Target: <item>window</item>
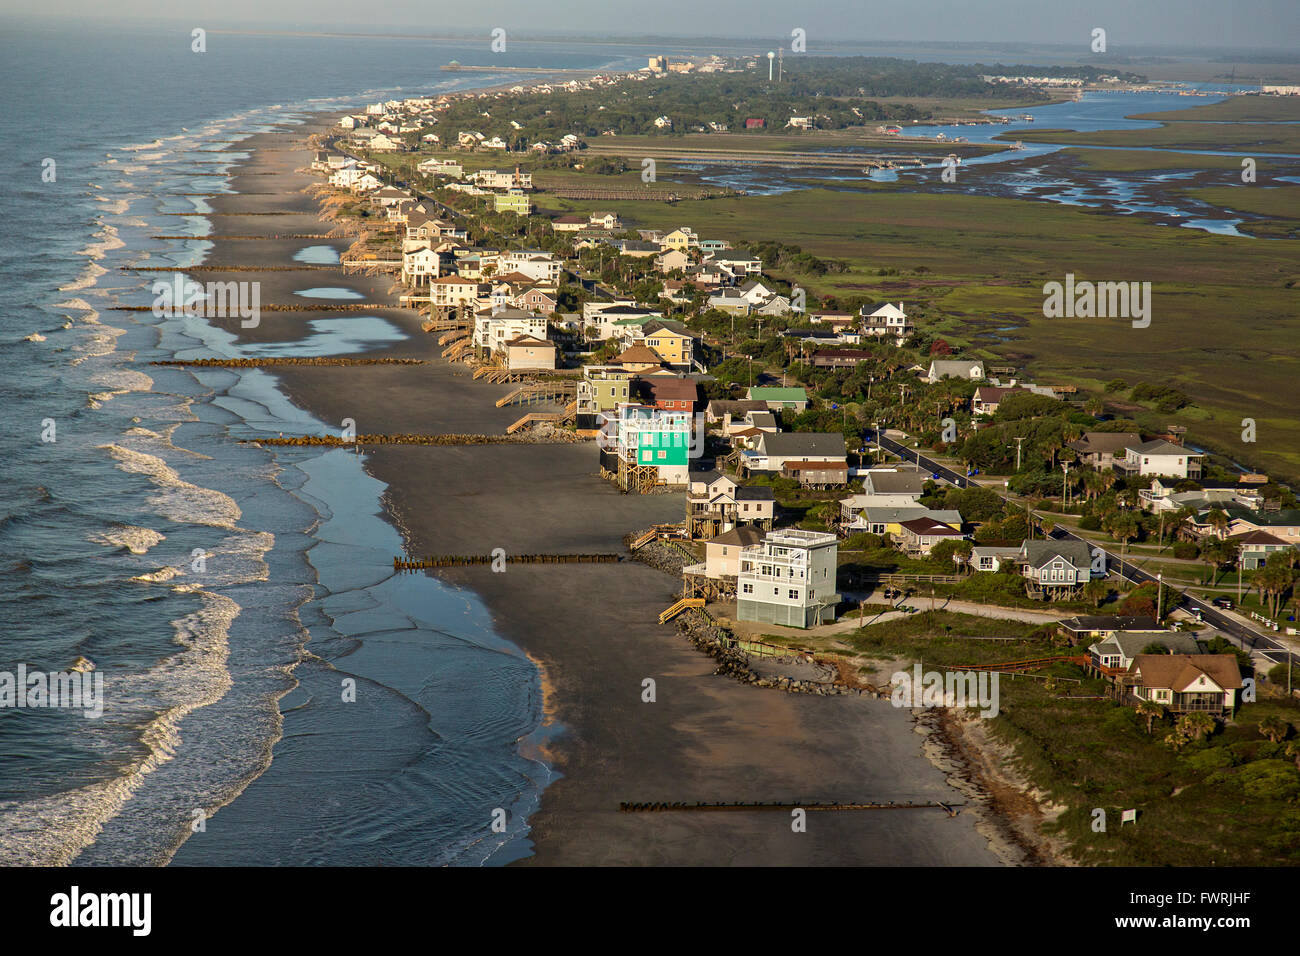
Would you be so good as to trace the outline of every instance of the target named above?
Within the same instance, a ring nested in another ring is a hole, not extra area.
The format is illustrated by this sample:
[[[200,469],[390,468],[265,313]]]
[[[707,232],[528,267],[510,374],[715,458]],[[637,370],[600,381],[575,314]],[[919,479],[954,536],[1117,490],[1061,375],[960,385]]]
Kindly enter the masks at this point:
[[[748,583],[743,585],[743,593],[749,594],[753,594],[753,585]]]
[[[663,460],[666,459],[666,451],[660,450],[657,454],[659,460]]]

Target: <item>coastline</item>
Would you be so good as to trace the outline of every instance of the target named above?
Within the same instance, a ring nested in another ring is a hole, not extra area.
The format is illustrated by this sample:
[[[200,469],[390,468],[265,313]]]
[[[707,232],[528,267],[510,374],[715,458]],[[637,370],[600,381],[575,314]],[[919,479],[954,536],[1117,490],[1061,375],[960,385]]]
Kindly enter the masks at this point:
[[[771,814],[620,814],[619,801],[964,801],[922,753],[911,715],[869,698],[827,698],[757,690],[713,674],[714,662],[656,619],[677,594],[676,581],[635,561],[608,565],[512,566],[502,575],[483,568],[453,568],[429,575],[478,595],[499,633],[542,666],[536,682],[542,696],[538,726],[525,737],[547,755],[560,776],[546,787],[528,822],[534,853],[525,864],[825,864],[836,865],[999,864],[969,812],[951,818],[939,812],[814,814],[806,833],[794,833],[785,818]],[[673,496],[623,496],[597,476],[596,458],[588,445],[405,446],[364,450],[365,471],[384,484],[385,519],[399,531],[409,553],[568,552],[620,551],[627,531],[679,517],[681,501]],[[389,278],[333,273],[244,272],[240,278],[261,280],[263,304],[289,302],[296,282],[356,289],[379,307],[372,311],[409,337],[367,350],[366,356],[429,358],[425,366],[293,367],[274,371],[285,395],[323,423],[355,419],[358,432],[501,433],[519,414],[493,404],[509,387],[471,381],[468,370],[442,362],[414,312],[390,307]],[[330,232],[314,212],[306,137],[330,120],[257,136],[242,145],[251,155],[232,170],[232,194],[211,200],[215,213],[286,211],[292,216],[260,217],[256,228],[279,234]],[[206,263],[292,265],[293,250],[324,240],[257,241],[216,239]],[[306,313],[271,313],[257,329],[228,328],[244,343],[292,340]],[[643,679],[656,680],[657,701],[642,703]],[[255,176],[257,196],[240,183]],[[278,776],[275,759],[263,779]]]

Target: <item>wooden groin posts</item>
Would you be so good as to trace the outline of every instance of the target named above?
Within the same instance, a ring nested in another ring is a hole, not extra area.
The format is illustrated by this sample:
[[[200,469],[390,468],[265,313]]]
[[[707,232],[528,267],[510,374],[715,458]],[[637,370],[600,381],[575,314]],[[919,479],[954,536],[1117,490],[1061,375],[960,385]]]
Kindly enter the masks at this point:
[[[402,572],[448,567],[489,565],[496,561],[503,561],[508,564],[584,564],[617,563],[625,559],[622,555],[614,553],[590,553],[586,554],[559,554],[483,555],[449,555],[414,558],[407,556],[395,556],[393,560],[394,570]]]
[[[942,809],[951,817],[955,817],[959,808],[966,804],[936,802],[893,802],[833,803],[813,802],[806,803],[790,802],[755,802],[747,801],[725,802],[619,802],[619,812],[661,812],[684,811],[710,812],[723,811],[739,812],[754,811],[848,811]]]

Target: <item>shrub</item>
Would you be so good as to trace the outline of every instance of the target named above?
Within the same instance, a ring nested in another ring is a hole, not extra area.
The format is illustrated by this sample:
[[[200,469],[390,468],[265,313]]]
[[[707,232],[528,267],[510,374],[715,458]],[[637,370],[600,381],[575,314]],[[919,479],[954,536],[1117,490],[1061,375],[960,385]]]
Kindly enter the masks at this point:
[[[1173,544],[1172,553],[1175,558],[1182,559],[1195,559],[1199,556],[1200,550],[1198,546],[1193,542],[1187,541],[1178,541]]]
[[[1100,520],[1096,515],[1086,515],[1078,522],[1080,529],[1092,531],[1100,530],[1101,525]]]

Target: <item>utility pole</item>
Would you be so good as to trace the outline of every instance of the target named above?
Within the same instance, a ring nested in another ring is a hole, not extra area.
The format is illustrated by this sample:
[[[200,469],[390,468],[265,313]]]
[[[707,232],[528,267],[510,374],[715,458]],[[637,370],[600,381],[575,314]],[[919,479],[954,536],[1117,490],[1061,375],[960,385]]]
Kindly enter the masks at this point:
[[[1063,471],[1063,512],[1069,505],[1068,467],[1068,462],[1063,461],[1061,464]]]
[[[1240,604],[1242,600],[1242,565],[1243,563],[1241,555],[1239,551],[1238,558],[1238,576],[1237,599],[1238,604]]]
[[[1162,599],[1163,595],[1162,576],[1162,572],[1157,574],[1157,624],[1162,618]]]
[[[1026,439],[1022,436],[1013,438],[1017,444],[1016,469],[1017,473],[1019,472],[1021,465],[1021,452],[1022,442]]]

